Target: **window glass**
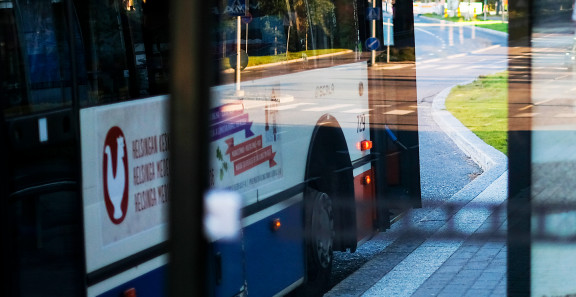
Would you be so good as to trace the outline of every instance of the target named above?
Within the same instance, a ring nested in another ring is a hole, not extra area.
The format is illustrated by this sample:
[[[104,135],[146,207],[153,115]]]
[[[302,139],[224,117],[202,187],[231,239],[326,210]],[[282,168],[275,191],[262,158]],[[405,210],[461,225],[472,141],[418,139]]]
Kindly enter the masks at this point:
[[[413,55],[403,55],[399,68],[405,68],[402,79],[393,76],[399,72],[385,71],[385,67],[375,67],[371,59],[385,61],[386,55],[374,40],[370,44],[374,51],[365,51],[365,45],[369,37],[382,36],[382,28],[366,18],[367,3],[360,1],[304,0],[255,1],[227,0],[217,2],[212,11],[215,23],[211,32],[211,57],[217,68],[216,83],[211,88],[209,123],[209,181],[211,188],[236,192],[241,208],[241,234],[230,242],[218,235],[210,237],[211,261],[217,273],[208,273],[216,295],[235,295],[244,289],[257,296],[272,296],[288,292],[301,285],[300,295],[321,296],[329,286],[334,255],[338,252],[353,251],[375,232],[375,226],[387,224],[389,212],[376,208],[379,191],[388,191],[399,200],[419,199],[419,170],[411,164],[417,164],[417,116],[414,79]],[[414,53],[413,29],[403,27],[405,38],[412,42],[403,42],[404,51]],[[381,13],[381,7],[370,7],[375,17]],[[225,206],[222,202],[222,217],[226,217]]]
[[[91,105],[124,100],[159,94],[164,94],[168,93],[169,36],[168,5],[159,0],[109,1],[75,1],[87,55],[85,62],[88,74],[89,91],[89,101],[83,104]]]
[[[530,55],[530,99],[523,102],[529,108],[517,117],[531,118],[531,199],[532,207],[531,284],[532,296],[554,295],[559,296],[574,294],[576,285],[571,281],[574,277],[575,262],[565,260],[576,257],[575,241],[576,231],[574,223],[576,219],[575,203],[576,193],[573,189],[576,179],[573,171],[576,166],[576,115],[575,108],[576,96],[574,92],[576,63],[576,51],[574,1],[568,0],[550,1],[533,1],[533,17],[531,27],[531,45],[529,49],[524,49],[523,55]]]
[[[13,242],[14,254],[11,260],[16,260],[17,276],[13,277],[18,283],[17,288],[18,296],[82,296],[83,286],[83,263],[82,259],[83,251],[81,243],[82,233],[81,226],[81,217],[78,211],[79,207],[79,199],[75,192],[61,192],[50,194],[33,195],[22,197],[12,204],[10,211],[15,214],[11,233],[14,237],[8,238],[8,242]]]
[[[24,66],[22,60],[15,20],[13,4],[11,1],[0,1],[0,80],[2,92],[0,92],[0,100],[2,105],[7,107],[5,112],[9,114],[15,112],[15,110],[22,106],[26,97],[25,93]]]
[[[71,85],[70,64],[66,61],[69,53],[69,47],[66,41],[63,4],[58,1],[34,0],[17,2],[18,11],[14,9],[14,2],[0,2],[2,16],[2,58],[5,69],[4,74],[8,77],[3,82],[3,86],[6,90],[4,104],[10,107],[4,111],[9,116],[45,110],[70,105],[71,99]],[[15,34],[17,29],[20,34]],[[27,90],[24,86],[28,86]]]

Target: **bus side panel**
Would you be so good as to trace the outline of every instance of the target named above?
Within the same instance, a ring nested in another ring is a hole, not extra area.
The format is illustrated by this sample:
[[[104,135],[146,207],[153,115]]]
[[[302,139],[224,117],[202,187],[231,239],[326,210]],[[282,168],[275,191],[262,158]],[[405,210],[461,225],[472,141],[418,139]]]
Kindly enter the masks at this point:
[[[244,282],[244,271],[243,267],[244,257],[241,241],[220,240],[213,243],[210,248],[210,265],[208,270],[209,276],[208,280],[214,283],[214,296],[234,296],[243,290]]]
[[[356,205],[357,231],[357,240],[360,241],[370,236],[374,233],[375,221],[376,217],[375,212],[375,188],[373,180],[374,180],[374,172],[369,163],[355,170],[354,184]],[[361,173],[356,174],[357,170]]]
[[[97,283],[88,286],[87,293],[88,297],[134,296],[157,297],[167,296],[166,280],[168,276],[168,253],[142,263],[122,272],[113,275]],[[129,295],[131,293],[136,295]]]
[[[166,296],[165,281],[157,281],[166,279],[167,273],[167,266],[162,266],[134,279],[97,296],[98,297],[108,297],[129,296],[131,295],[125,295],[133,289],[136,294],[132,296],[145,297],[151,297]]]
[[[169,171],[169,135],[167,119],[168,98],[164,95],[146,99],[84,109],[81,112],[81,132],[82,144],[84,224],[87,273],[91,273],[154,246],[165,242],[167,238]]]
[[[268,216],[244,228],[246,263],[246,272],[247,288],[250,295],[255,296],[273,296],[293,284],[302,279],[305,274],[305,262],[303,232],[302,202],[301,201],[285,209]],[[273,231],[271,224],[274,219],[280,219],[281,226],[277,231]],[[246,220],[250,220],[249,216]]]
[[[86,269],[89,288],[88,295],[95,296],[107,292],[112,288],[119,290],[130,284],[144,287],[134,287],[139,293],[135,296],[164,296],[148,292],[162,292],[165,280],[164,272],[155,270],[166,265],[167,259],[147,261],[148,257],[155,257],[165,252],[162,247],[168,238],[169,140],[167,116],[168,96],[158,96],[145,99],[83,109],[80,114],[82,147],[82,177],[85,239]]]

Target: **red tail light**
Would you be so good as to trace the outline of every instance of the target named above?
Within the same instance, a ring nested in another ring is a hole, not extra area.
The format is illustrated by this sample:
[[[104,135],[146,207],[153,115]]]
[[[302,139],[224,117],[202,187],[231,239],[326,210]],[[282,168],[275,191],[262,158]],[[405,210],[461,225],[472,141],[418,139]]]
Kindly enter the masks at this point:
[[[123,294],[123,297],[137,297],[136,291],[135,288],[131,288],[126,290],[125,290]]]
[[[362,180],[362,184],[367,185],[369,185],[372,181],[370,175],[365,175],[367,176],[364,176]]]
[[[366,140],[359,142],[357,146],[361,151],[370,150],[372,147],[373,146],[372,141]]]
[[[280,219],[277,218],[277,219],[272,220],[271,225],[271,229],[274,231],[278,231],[280,229],[281,225]]]

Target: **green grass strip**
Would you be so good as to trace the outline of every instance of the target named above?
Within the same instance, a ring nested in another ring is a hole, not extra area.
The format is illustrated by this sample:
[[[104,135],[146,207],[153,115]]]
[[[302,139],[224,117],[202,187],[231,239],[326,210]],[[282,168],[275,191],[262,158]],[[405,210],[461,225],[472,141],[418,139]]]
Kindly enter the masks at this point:
[[[485,28],[489,29],[503,32],[507,33],[508,31],[508,23],[495,23],[491,24],[477,24],[474,26],[478,27]]]
[[[485,28],[503,32],[508,33],[508,23],[500,20],[488,20],[484,21],[482,16],[477,16],[476,19],[466,21],[464,17],[448,17],[444,18],[443,15],[431,14],[422,14],[424,16],[441,20],[458,23],[462,23],[468,25],[473,25],[477,27]]]
[[[302,59],[304,54],[309,58],[311,57],[347,51],[346,49],[320,49],[318,50],[311,50],[295,52],[288,52],[288,56],[284,53],[276,55],[264,56],[249,56],[248,64],[247,67],[282,62],[289,60]],[[229,60],[224,58],[222,62],[224,69],[230,68]]]
[[[482,76],[471,84],[454,87],[446,100],[446,108],[450,112],[468,128],[486,143],[492,146],[507,155],[507,132],[508,126],[507,85],[507,72],[503,72],[492,75]]]

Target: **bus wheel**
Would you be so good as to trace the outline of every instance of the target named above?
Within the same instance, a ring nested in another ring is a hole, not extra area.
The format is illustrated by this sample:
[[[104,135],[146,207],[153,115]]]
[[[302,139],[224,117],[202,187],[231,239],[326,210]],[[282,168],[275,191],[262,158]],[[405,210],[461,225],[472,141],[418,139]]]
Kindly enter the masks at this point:
[[[307,290],[310,295],[318,295],[312,292],[321,293],[328,287],[331,273],[333,258],[333,248],[335,232],[331,197],[327,194],[313,189],[309,189],[306,219],[307,277]]]

